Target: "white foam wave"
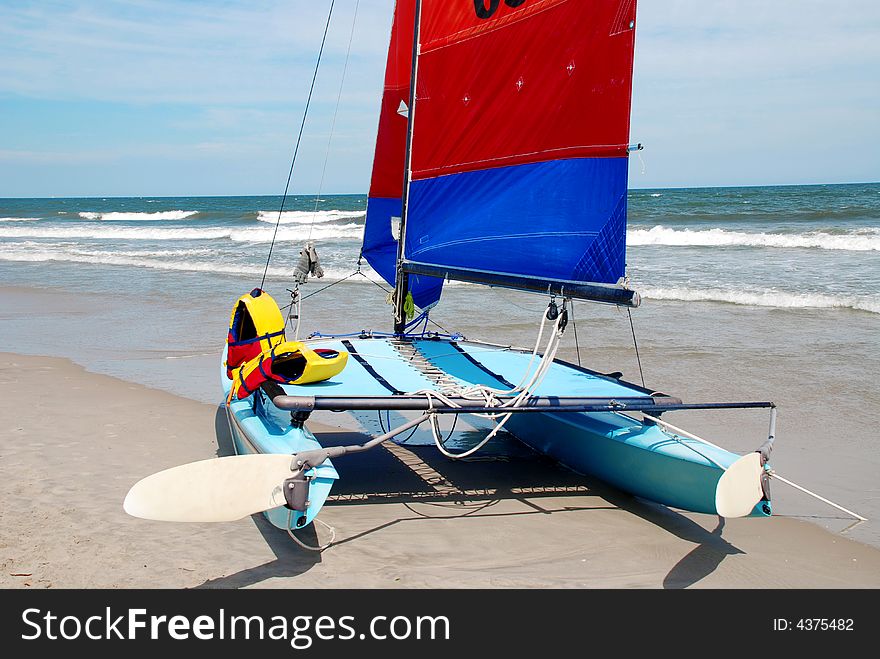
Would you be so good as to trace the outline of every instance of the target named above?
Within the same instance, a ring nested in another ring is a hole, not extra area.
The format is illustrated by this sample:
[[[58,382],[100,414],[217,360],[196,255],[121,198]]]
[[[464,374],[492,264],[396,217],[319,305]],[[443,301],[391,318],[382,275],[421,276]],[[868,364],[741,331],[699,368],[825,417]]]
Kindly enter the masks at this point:
[[[365,217],[365,211],[353,211],[327,210],[325,211],[285,211],[281,213],[280,224],[306,224],[331,222],[341,220],[360,219]],[[279,214],[277,210],[275,211],[258,211],[257,220],[273,224],[279,221]]]
[[[201,272],[236,275],[253,275],[258,276],[262,274],[262,267],[234,264],[226,265],[213,261],[209,262],[187,261],[170,261],[166,259],[142,257],[123,256],[116,254],[106,254],[70,253],[47,251],[5,251],[0,253],[0,260],[5,261],[32,262],[65,262],[117,266],[141,267],[161,270]],[[292,276],[292,269],[270,268],[269,272],[270,276],[287,277]]]
[[[832,234],[824,232],[815,232],[792,234],[738,232],[715,228],[702,230],[674,229],[658,225],[648,230],[642,229],[631,229],[627,236],[627,245],[632,246],[738,246],[788,248],[812,248],[834,250],[861,251],[880,251],[880,235],[862,230],[856,233],[844,234]]]
[[[709,288],[701,289],[681,288],[677,287],[659,288],[637,288],[641,296],[647,299],[661,300],[718,302],[741,305],[780,308],[815,308],[842,309],[846,308],[880,314],[880,298],[854,295],[832,295],[813,293],[789,293],[771,290],[755,291],[739,291]]]
[[[182,220],[197,215],[200,211],[171,210],[173,211],[162,211],[150,213],[138,212],[82,212],[78,213],[79,217],[89,220],[102,221],[169,221]]]
[[[44,227],[25,228],[11,227],[0,227],[0,238],[65,239],[130,240],[214,240],[227,239],[235,242],[258,243],[271,241],[275,230],[271,227],[226,228],[222,227],[172,228],[154,228],[111,226],[93,226]],[[306,240],[311,232],[311,238],[317,241],[339,239],[361,239],[363,232],[363,225],[351,223],[342,225],[282,228],[278,230],[277,241],[299,241]]]
[[[107,251],[67,250],[63,248],[41,249],[38,244],[22,243],[21,247],[0,251],[0,261],[10,261],[35,263],[48,262],[60,262],[147,268],[156,270],[194,272],[249,276],[262,276],[263,264],[244,264],[221,260],[210,250],[180,250],[111,252]],[[309,283],[316,284],[330,283],[350,276],[353,271],[337,268],[326,268],[322,279],[309,278]],[[367,279],[381,283],[379,275],[367,268],[361,268],[367,278],[357,276],[347,280],[353,283],[369,283]],[[293,268],[270,267],[268,274],[272,277],[288,279],[293,276]],[[205,261],[191,258],[200,255],[208,256]]]
[[[25,222],[38,221],[44,219],[39,217],[0,217],[0,222]]]

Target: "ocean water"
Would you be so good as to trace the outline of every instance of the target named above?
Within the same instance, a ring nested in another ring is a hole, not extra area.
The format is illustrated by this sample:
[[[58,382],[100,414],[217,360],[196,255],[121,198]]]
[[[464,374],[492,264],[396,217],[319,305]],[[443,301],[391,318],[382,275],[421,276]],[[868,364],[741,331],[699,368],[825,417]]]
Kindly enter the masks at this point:
[[[700,301],[779,308],[838,308],[880,315],[880,184],[631,191],[629,198],[628,271],[634,287],[648,300]],[[26,264],[51,264],[53,272],[66,265],[65,272],[102,279],[105,265],[140,274],[147,270],[164,272],[173,286],[173,273],[228,276],[252,281],[260,278],[281,202],[278,197],[203,197],[141,198],[0,199],[0,271],[9,282],[19,277],[34,285],[51,283],[45,267],[25,268]],[[328,281],[348,275],[356,268],[367,200],[364,194],[289,198],[281,218],[269,275],[276,279],[290,277],[302,241],[315,239]],[[125,278],[136,295],[141,277]]]
[[[643,296],[643,305],[629,314],[613,307],[578,302],[561,350],[563,357],[602,371],[622,370],[627,378],[691,401],[774,400],[781,410],[774,462],[780,473],[872,519],[880,518],[880,449],[875,429],[880,393],[880,184],[737,188],[634,190],[629,193],[628,270],[632,285]],[[91,369],[208,402],[219,401],[219,355],[234,299],[259,284],[278,214],[280,197],[236,197],[0,199],[0,350],[67,357]],[[289,197],[282,217],[265,287],[283,306],[301,244],[314,239],[326,276],[306,284],[301,333],[389,330],[392,321],[384,284],[366,265],[356,274],[367,196]],[[532,347],[546,299],[540,296],[453,282],[431,317],[444,329],[475,338]],[[686,412],[669,419],[733,450],[745,452],[760,446],[766,434],[766,414],[753,412]],[[778,485],[774,492],[778,512],[808,518],[838,531],[849,525],[845,515]],[[871,521],[846,532],[853,537],[880,546],[880,530]],[[640,361],[632,344],[636,332]]]

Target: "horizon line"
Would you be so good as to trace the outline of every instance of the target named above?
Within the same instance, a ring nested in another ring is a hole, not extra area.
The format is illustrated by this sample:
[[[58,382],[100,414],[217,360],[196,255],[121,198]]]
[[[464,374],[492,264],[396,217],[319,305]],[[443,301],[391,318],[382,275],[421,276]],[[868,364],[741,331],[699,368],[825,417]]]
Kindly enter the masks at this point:
[[[283,193],[250,193],[246,194],[235,194],[149,195],[145,194],[131,195],[106,194],[102,195],[46,196],[0,196],[0,199],[119,199],[155,198],[166,199],[191,198],[224,198],[257,197],[283,197]],[[642,187],[628,187],[626,191],[671,190],[698,190],[803,187],[841,186],[854,185],[871,185],[880,184],[880,180],[874,181],[861,181],[805,183],[719,185]],[[369,192],[313,192],[309,193],[286,194],[287,197],[344,196],[364,196],[369,198]]]

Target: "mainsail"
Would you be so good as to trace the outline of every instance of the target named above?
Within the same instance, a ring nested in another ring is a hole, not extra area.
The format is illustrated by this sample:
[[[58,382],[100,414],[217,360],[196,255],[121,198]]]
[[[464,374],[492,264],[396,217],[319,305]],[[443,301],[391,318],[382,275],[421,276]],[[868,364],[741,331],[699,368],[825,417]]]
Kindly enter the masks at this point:
[[[636,2],[628,0],[422,0],[419,36],[420,45],[411,141],[411,177],[403,233],[403,270],[410,274],[409,288],[420,307],[426,282],[446,278],[551,292],[621,304],[633,304],[634,293],[620,286],[625,273],[625,239],[629,125]],[[396,110],[408,99],[412,39],[415,1],[399,1],[390,50],[365,241],[365,255],[379,251],[374,235],[384,228],[386,262],[370,261],[389,282],[394,281],[396,242],[390,231],[390,218],[399,216],[407,125]]]

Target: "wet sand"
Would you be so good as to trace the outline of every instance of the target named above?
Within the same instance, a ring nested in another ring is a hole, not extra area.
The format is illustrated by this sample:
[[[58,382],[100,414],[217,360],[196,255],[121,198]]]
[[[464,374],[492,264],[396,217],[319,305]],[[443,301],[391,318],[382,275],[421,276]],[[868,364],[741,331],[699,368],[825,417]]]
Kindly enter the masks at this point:
[[[219,525],[157,523],[127,517],[120,505],[130,485],[147,474],[182,463],[231,453],[225,418],[216,407],[88,371],[64,359],[0,353],[0,437],[0,586],[25,588],[238,587],[360,587],[863,588],[880,588],[880,551],[801,520],[783,517],[732,520],[720,525],[718,517],[675,512],[622,494],[570,472],[541,457],[527,454],[463,463],[448,461],[430,447],[391,446],[336,461],[342,478],[320,518],[336,530],[336,544],[322,553],[305,551],[259,516]],[[326,444],[356,439],[348,430],[312,423],[312,428]],[[299,536],[308,543],[327,542],[330,533],[320,525]]]

